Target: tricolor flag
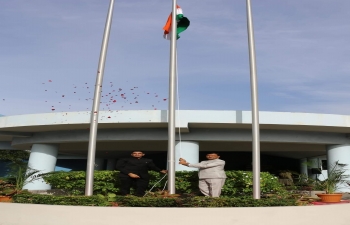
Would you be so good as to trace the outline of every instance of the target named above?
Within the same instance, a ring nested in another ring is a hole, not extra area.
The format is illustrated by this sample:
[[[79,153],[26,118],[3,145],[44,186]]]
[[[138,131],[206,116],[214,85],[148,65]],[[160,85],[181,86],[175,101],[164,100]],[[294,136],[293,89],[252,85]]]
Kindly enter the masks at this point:
[[[177,23],[177,39],[181,38],[180,37],[179,34],[187,29],[190,24],[190,22],[187,18],[183,16],[183,12],[179,5],[177,5],[176,17]],[[163,26],[164,33],[163,37],[168,40],[172,39],[171,38],[171,30],[172,18],[172,14],[171,12],[166,23],[164,27]]]

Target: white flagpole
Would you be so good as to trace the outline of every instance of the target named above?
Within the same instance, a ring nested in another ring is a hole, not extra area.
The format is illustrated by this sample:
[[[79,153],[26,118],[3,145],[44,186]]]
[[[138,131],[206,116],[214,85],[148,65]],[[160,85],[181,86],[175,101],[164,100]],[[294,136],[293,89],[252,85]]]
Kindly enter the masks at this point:
[[[97,131],[98,123],[98,119],[100,102],[102,87],[104,70],[107,51],[109,36],[112,20],[113,12],[114,0],[111,0],[105,26],[104,36],[101,48],[100,56],[95,87],[94,97],[93,104],[91,113],[90,130],[87,165],[86,176],[85,195],[90,197],[93,193],[94,173],[95,160]]]
[[[247,6],[247,26],[248,32],[249,52],[250,66],[251,88],[251,93],[252,115],[252,132],[253,138],[252,142],[253,150],[253,199],[260,199],[260,143],[259,124],[259,120],[258,97],[257,82],[256,61],[255,52],[253,24],[250,0],[246,0]]]
[[[169,79],[169,95],[168,118],[168,175],[168,190],[170,194],[175,194],[175,119],[176,85],[176,55],[177,33],[177,23],[176,19],[177,5],[177,0],[172,0],[172,20],[171,31],[170,52],[170,56]]]

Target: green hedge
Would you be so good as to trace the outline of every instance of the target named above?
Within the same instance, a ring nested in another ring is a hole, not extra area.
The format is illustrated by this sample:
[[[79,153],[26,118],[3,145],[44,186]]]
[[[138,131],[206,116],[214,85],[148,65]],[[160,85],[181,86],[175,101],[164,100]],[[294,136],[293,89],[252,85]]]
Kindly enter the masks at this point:
[[[140,198],[131,196],[129,197],[123,197],[119,196],[116,201],[119,206],[130,207],[262,207],[285,206],[297,206],[298,204],[295,199],[269,198],[265,198],[257,200],[250,197],[240,197],[242,198],[234,197],[235,198],[229,197],[212,198],[204,197],[198,197],[176,198],[158,198],[146,197]]]
[[[44,177],[46,182],[52,185],[52,188],[57,189],[62,189],[67,191],[73,195],[79,195],[84,193],[85,185],[85,172],[81,171],[75,171],[73,172],[55,172]],[[226,171],[227,177],[225,184],[222,191],[222,196],[231,196],[252,195],[253,189],[253,175],[251,171]],[[109,193],[118,193],[119,187],[118,171],[95,171],[94,176],[94,194],[101,194],[105,196]],[[198,173],[195,171],[178,171],[176,174],[175,187],[177,193],[183,193],[199,195],[198,184]],[[283,196],[286,192],[283,186],[278,182],[278,178],[266,172],[260,172],[261,180],[260,185],[262,194],[272,193],[276,193]],[[150,182],[149,189],[165,175],[152,171],[150,171]],[[164,185],[168,178],[166,177],[154,187],[153,191],[163,189]]]
[[[111,206],[134,207],[260,207],[283,206],[296,206],[298,205],[295,199],[269,198],[265,198],[257,200],[250,197],[233,198],[227,197],[214,198],[202,197],[172,198],[143,197],[143,198],[131,196],[117,196],[115,203],[109,203],[106,198],[95,196],[57,196],[33,194],[19,194],[14,196],[13,202],[18,203],[43,204],[56,205],[69,205],[92,206]]]
[[[102,198],[98,196],[58,196],[48,195],[34,194],[30,194],[24,193],[26,194],[18,194],[14,196],[13,197],[13,202],[18,203],[40,204],[57,205],[61,205],[92,206],[110,206],[111,204],[104,198]]]
[[[270,198],[254,199],[251,197],[232,198],[228,197],[213,198],[199,197],[195,197],[191,198],[184,199],[182,203],[185,208],[186,206],[193,207],[262,207],[285,206],[297,206],[298,204],[295,199],[277,198],[278,197]]]
[[[182,199],[178,198],[166,198],[146,197],[142,197],[126,196],[128,197],[122,196],[118,196],[115,202],[119,205],[117,206],[128,207],[180,207],[182,206],[181,201],[182,203]]]
[[[0,160],[2,160],[14,162],[18,161],[27,160],[29,159],[29,154],[31,154],[27,151],[21,150],[0,150]]]
[[[44,176],[43,179],[52,186],[53,189],[62,189],[68,192],[72,195],[80,195],[84,193],[85,185],[85,171],[73,171],[71,172],[55,172]],[[117,178],[118,173],[114,171],[94,171],[94,194],[99,194],[106,195],[109,193],[117,193],[119,190],[119,181],[118,176]]]

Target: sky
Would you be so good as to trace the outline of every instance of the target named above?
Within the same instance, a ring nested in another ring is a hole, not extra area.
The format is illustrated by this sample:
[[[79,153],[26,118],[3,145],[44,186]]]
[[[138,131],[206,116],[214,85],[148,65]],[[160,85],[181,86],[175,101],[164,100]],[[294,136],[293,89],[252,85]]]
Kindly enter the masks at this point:
[[[0,114],[9,116],[22,114],[83,111],[91,110],[102,40],[110,0],[0,0],[0,69]],[[295,0],[291,1],[271,0],[251,0],[254,27],[259,99],[259,111],[268,111],[321,113],[350,115],[350,0]],[[178,4],[182,7],[184,14],[191,22],[190,27],[180,35],[178,42],[178,89],[179,109],[184,110],[251,110],[250,80],[246,12],[246,0],[178,0]],[[115,4],[104,75],[101,110],[156,110],[168,108],[169,66],[170,42],[163,39],[163,27],[171,10],[172,0],[115,0]]]

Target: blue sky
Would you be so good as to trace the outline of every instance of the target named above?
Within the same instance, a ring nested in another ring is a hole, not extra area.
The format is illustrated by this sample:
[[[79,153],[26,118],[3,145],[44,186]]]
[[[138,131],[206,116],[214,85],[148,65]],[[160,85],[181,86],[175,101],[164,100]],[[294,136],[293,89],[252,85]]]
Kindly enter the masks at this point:
[[[0,86],[0,114],[7,115],[69,111],[83,111],[91,109],[95,79],[109,0],[13,0],[9,1],[1,0],[0,5],[1,36],[0,41],[0,66],[2,70]],[[343,114],[350,114],[350,1],[340,0],[295,0],[291,1],[269,0],[251,0],[254,23],[259,94],[259,110],[264,111],[282,111]],[[250,110],[250,82],[245,0],[178,0],[178,4],[182,7],[191,24],[178,41],[178,58],[180,109],[221,110]],[[104,77],[102,110],[168,109],[169,42],[162,39],[162,28],[171,10],[171,0],[116,0]]]

